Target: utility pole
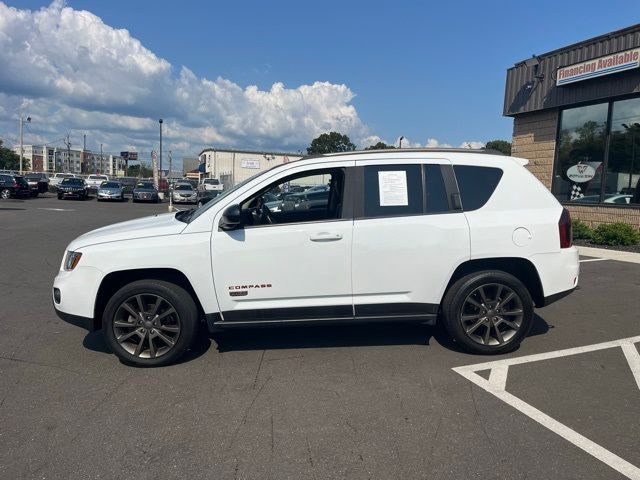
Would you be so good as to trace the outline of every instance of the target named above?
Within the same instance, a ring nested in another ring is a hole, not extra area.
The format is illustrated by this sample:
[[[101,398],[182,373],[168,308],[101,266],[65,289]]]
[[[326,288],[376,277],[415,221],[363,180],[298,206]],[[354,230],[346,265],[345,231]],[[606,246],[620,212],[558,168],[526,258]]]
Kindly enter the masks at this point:
[[[86,163],[86,134],[83,134],[83,148],[81,156],[81,173],[88,173],[88,171]],[[85,172],[82,172],[84,168]]]
[[[103,170],[103,145],[101,142],[100,147],[100,171],[102,174]]]
[[[69,134],[68,134],[65,141],[64,142],[67,148],[67,156],[63,171],[66,173],[69,173],[71,163],[70,150],[71,145],[70,138]]]
[[[20,141],[20,165],[19,163],[20,171],[20,175],[24,174],[23,173],[23,128],[25,121],[23,116],[21,114],[20,119],[20,127],[19,131]],[[30,123],[31,121],[31,117],[27,117],[26,122],[26,123]],[[33,153],[32,155],[32,160],[33,158]]]

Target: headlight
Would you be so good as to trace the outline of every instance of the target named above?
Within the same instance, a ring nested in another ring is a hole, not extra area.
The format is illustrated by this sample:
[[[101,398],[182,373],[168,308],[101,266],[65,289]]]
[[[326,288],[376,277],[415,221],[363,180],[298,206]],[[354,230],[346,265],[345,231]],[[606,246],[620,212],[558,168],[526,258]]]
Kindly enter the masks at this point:
[[[74,269],[77,265],[82,255],[82,253],[78,252],[68,251],[66,257],[64,264],[64,269],[68,271],[70,271]]]

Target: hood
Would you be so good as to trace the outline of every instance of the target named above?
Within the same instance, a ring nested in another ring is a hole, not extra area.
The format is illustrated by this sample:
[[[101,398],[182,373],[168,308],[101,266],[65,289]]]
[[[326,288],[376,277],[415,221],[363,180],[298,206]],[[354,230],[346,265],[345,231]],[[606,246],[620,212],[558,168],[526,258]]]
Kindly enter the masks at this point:
[[[121,191],[122,189],[122,187],[101,187],[100,186],[99,191],[109,192],[112,193],[116,193]]]
[[[175,213],[162,214],[119,223],[96,229],[78,237],[70,243],[67,250],[74,250],[96,244],[126,240],[180,234],[188,224],[175,219]]]

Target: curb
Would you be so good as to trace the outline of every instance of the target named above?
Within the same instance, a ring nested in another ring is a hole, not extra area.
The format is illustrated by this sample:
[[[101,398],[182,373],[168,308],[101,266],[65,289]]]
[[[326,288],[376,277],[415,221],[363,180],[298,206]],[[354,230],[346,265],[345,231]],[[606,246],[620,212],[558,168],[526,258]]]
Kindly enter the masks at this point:
[[[606,259],[640,264],[640,253],[595,248],[589,247],[577,246],[580,255]]]

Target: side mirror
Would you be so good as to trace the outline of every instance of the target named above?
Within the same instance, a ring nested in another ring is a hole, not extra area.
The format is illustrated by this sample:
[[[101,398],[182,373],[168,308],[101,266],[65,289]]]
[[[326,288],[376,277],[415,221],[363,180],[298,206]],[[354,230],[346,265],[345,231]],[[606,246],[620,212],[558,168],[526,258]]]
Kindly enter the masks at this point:
[[[238,228],[241,224],[241,216],[240,207],[237,203],[226,208],[224,212],[220,221],[219,226],[221,230],[232,230]]]

